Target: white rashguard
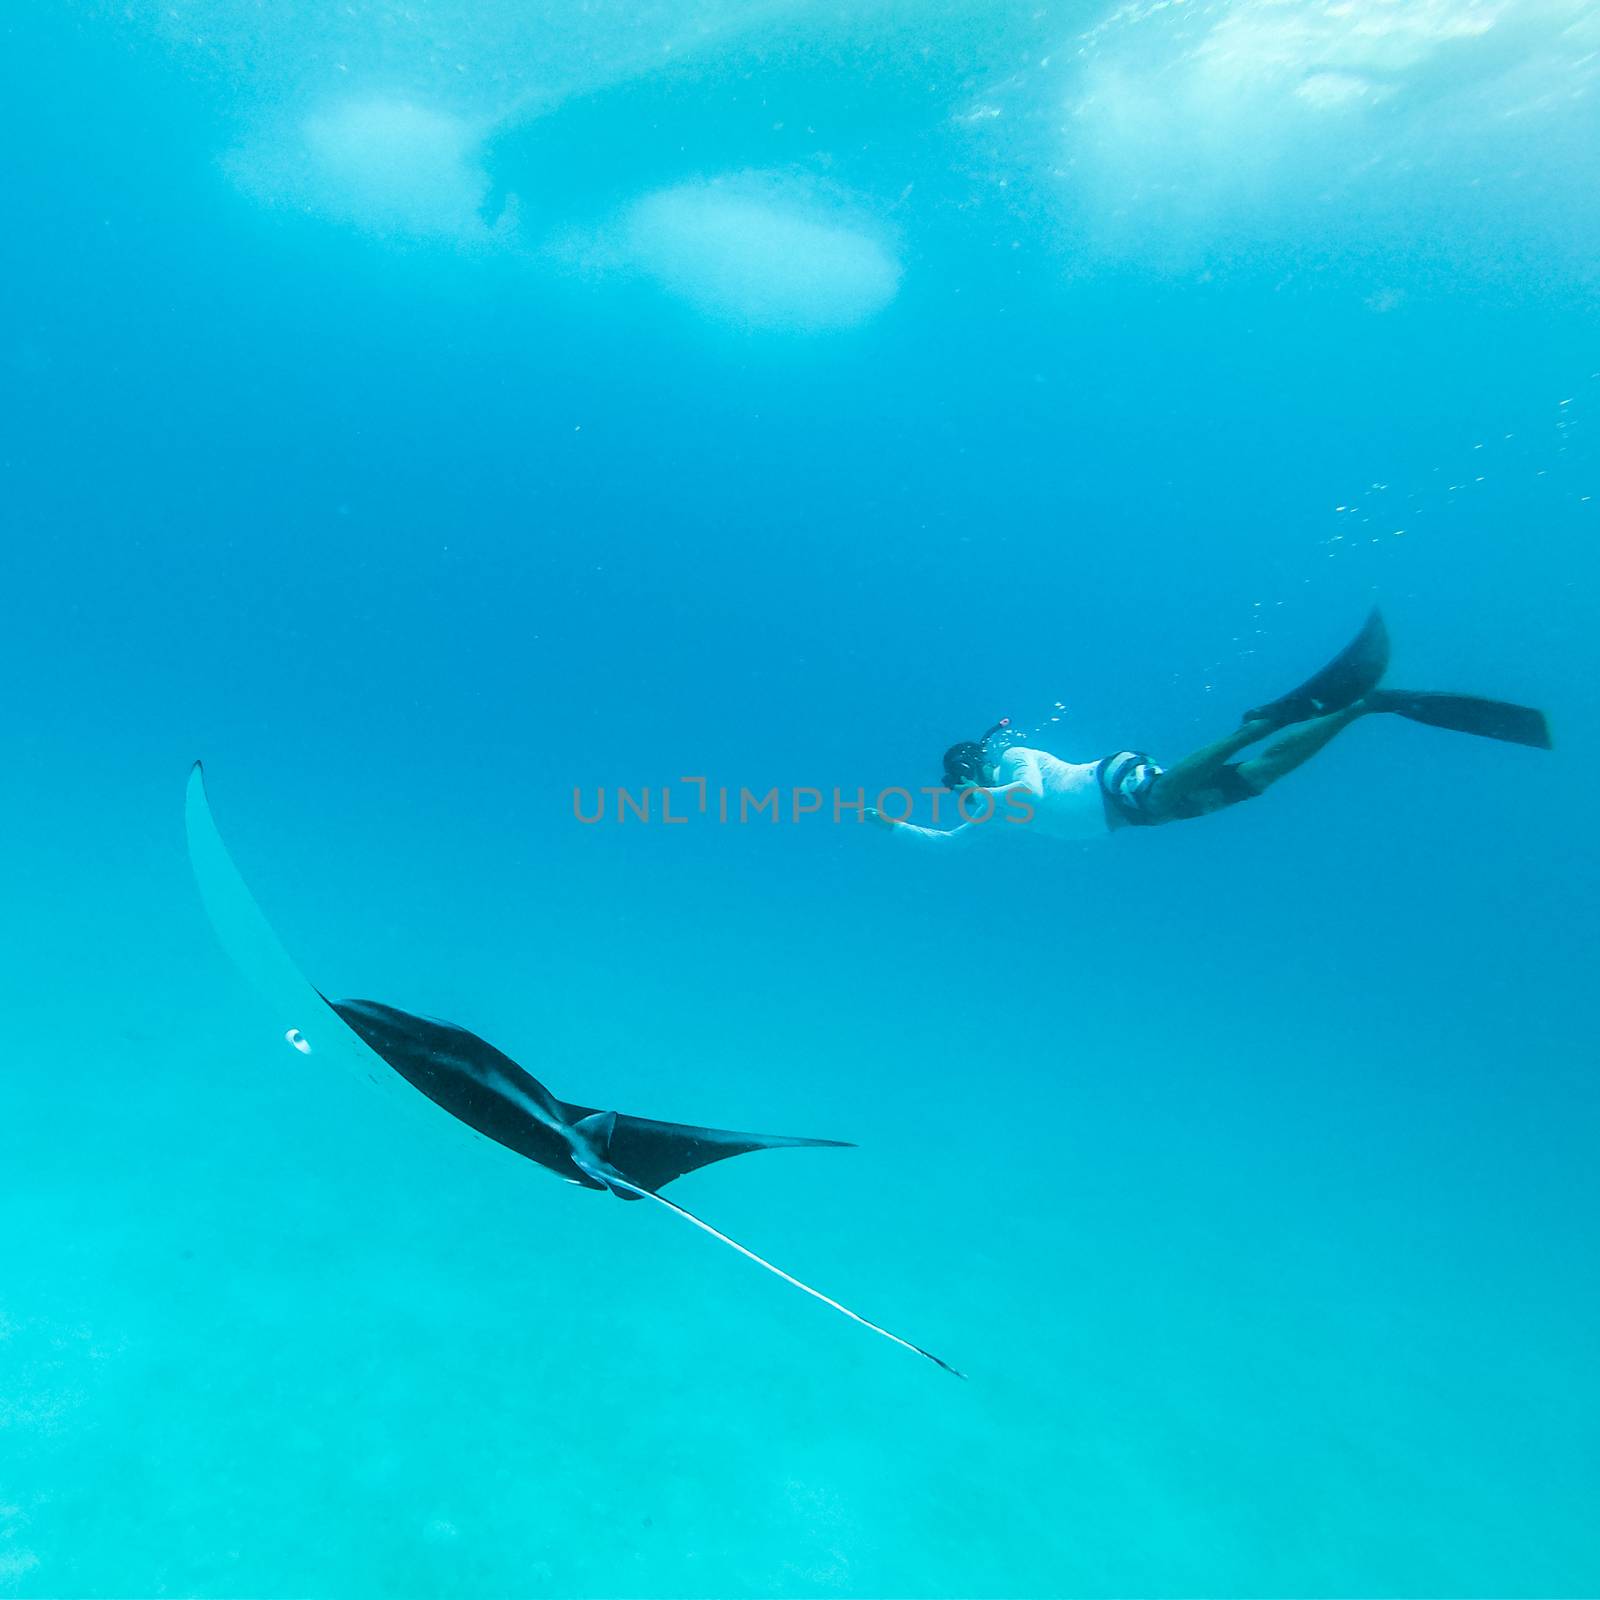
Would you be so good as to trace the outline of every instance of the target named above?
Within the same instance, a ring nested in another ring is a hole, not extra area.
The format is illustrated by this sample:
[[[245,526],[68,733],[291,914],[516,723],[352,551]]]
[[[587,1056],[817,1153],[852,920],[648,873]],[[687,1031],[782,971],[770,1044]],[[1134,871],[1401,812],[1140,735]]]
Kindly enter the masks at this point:
[[[1022,747],[1008,748],[998,761],[999,781],[994,787],[966,791],[965,812],[975,819],[985,816],[985,805],[975,796],[987,795],[993,804],[985,820],[971,820],[949,829],[930,828],[908,823],[895,823],[893,834],[908,840],[967,845],[981,835],[1027,834],[1059,841],[1080,841],[1103,837],[1111,831],[1098,774],[1101,762],[1069,763],[1045,752]]]

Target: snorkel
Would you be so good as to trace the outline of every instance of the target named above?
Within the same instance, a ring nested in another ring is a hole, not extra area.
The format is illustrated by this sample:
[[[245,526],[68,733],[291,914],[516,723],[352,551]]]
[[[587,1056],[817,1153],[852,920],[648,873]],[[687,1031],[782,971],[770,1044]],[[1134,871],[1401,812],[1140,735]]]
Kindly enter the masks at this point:
[[[1009,717],[999,720],[983,733],[978,740],[961,742],[947,749],[943,757],[943,784],[946,789],[956,790],[981,784],[985,767],[988,763],[987,744],[990,739],[1010,726]]]

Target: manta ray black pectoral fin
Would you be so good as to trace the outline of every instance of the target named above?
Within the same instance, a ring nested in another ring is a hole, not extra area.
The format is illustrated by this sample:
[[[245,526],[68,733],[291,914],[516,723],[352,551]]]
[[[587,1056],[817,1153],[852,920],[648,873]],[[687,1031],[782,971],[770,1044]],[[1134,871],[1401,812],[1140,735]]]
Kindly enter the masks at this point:
[[[573,1125],[581,1128],[618,1171],[642,1188],[654,1191],[688,1173],[715,1162],[754,1151],[778,1148],[854,1148],[848,1141],[757,1134],[650,1120],[619,1113],[602,1113],[579,1105],[563,1106]]]

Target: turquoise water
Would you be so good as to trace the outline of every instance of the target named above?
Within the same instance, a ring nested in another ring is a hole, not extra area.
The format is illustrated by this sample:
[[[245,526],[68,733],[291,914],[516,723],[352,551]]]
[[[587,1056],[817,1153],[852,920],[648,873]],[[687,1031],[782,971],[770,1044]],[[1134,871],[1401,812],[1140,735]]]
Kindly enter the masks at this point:
[[[308,6],[80,4],[8,12],[4,470],[7,754],[0,798],[7,1061],[0,1091],[0,1593],[22,1596],[1577,1596],[1600,1591],[1594,1046],[1597,410],[1596,14],[1583,4],[862,5]],[[1371,718],[1258,802],[1183,826],[934,857],[832,815],[721,826],[682,783],[828,791],[933,783],[941,749],[1007,715],[1070,760],[1135,745],[1171,761],[1306,676],[1378,602],[1395,636],[1392,682],[1509,697],[1550,711],[1553,755]],[[182,786],[196,757],[243,875],[313,983],[461,1022],[571,1100],[662,1118],[855,1141],[717,1164],[669,1191],[713,1225],[970,1374],[962,1384],[818,1305],[659,1209],[582,1191],[302,1058],[216,945],[185,860]],[[672,790],[684,826],[574,817],[617,786]]]

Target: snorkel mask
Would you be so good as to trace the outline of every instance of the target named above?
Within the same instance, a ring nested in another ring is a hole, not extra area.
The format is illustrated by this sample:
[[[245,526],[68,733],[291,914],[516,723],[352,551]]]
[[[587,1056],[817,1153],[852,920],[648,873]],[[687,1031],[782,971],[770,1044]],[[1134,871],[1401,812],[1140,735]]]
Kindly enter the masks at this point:
[[[978,741],[965,741],[948,748],[943,757],[943,786],[951,790],[981,783],[987,759],[987,741],[1010,726],[1010,718],[1003,718],[987,729]]]

